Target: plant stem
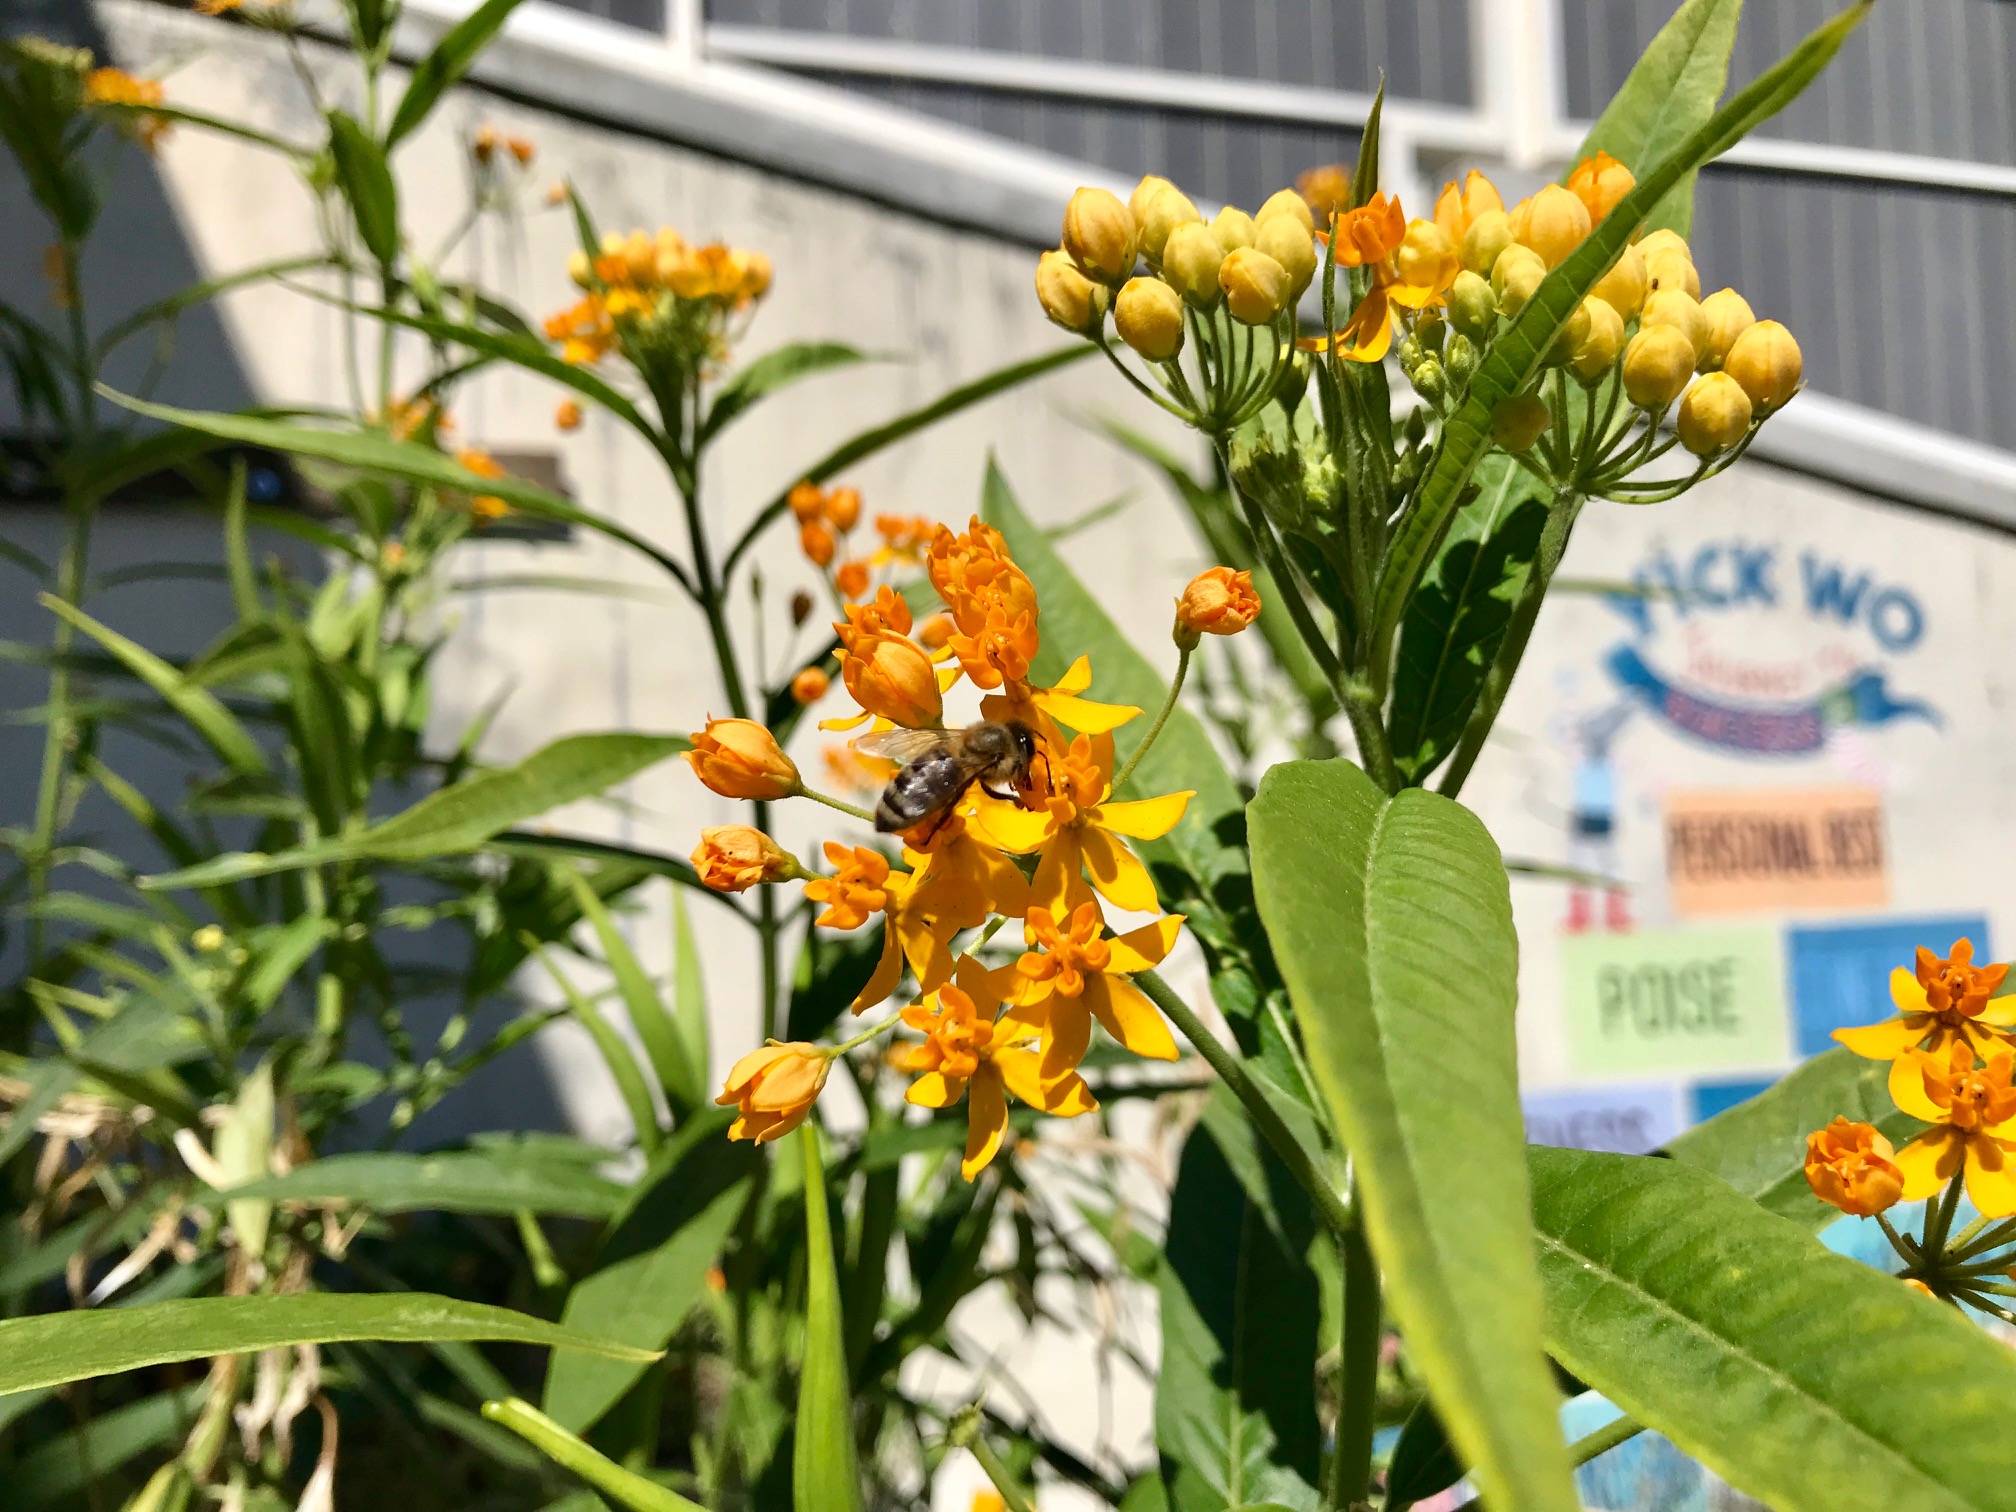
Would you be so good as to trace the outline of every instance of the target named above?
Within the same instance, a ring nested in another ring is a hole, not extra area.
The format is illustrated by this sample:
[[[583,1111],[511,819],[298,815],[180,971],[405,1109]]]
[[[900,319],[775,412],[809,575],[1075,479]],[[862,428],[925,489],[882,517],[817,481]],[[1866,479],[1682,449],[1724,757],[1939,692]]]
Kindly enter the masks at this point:
[[[1227,1049],[1154,970],[1135,973],[1131,979],[1171,1020],[1246,1107],[1257,1129],[1311,1198],[1326,1226],[1340,1238],[1356,1224],[1350,1208],[1304,1146],[1295,1138],[1258,1084],[1252,1079],[1239,1056]]]
[[[1645,1430],[1645,1425],[1625,1415],[1579,1439],[1569,1447],[1570,1463],[1578,1466],[1625,1442]]]
[[[1923,1233],[1923,1249],[1928,1261],[1936,1264],[1943,1256],[1946,1242],[1956,1212],[1963,1183],[1957,1174],[1949,1182],[1938,1200],[1927,1205]]]
[[[874,824],[874,814],[845,802],[806,787],[801,784],[797,790],[796,796],[810,799],[836,811],[870,824]]]
[[[1193,648],[1179,645],[1179,659],[1177,668],[1162,706],[1146,735],[1132,753],[1112,782],[1111,789],[1115,794],[1119,793],[1142,759],[1159,736],[1176,705],[1180,691],[1184,683]]]
[[[1355,1221],[1337,1237],[1341,1253],[1343,1330],[1339,1369],[1339,1411],[1331,1481],[1331,1506],[1342,1507],[1366,1498],[1370,1483],[1382,1325],[1380,1277],[1361,1222]],[[1354,1177],[1350,1212],[1354,1218],[1361,1213]]]

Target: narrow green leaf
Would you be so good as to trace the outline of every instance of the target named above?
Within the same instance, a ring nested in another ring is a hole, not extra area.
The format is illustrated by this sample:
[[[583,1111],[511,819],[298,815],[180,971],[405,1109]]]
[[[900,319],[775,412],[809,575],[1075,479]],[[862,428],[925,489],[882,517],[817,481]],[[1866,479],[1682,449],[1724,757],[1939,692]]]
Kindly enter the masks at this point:
[[[383,150],[355,118],[340,109],[328,112],[330,146],[336,169],[337,182],[349,204],[362,242],[381,267],[389,270],[397,260],[399,248],[399,218],[398,189]]]
[[[604,904],[575,868],[565,869],[583,914],[594,932],[628,1014],[664,1092],[675,1123],[682,1122],[707,1103],[704,1067],[696,1068],[686,1057],[685,1047],[658,991]]]
[[[194,1421],[209,1382],[199,1380],[99,1414],[84,1425],[45,1442],[15,1461],[8,1471],[8,1507],[23,1512],[71,1497],[114,1476],[116,1471],[134,1457],[183,1436]]]
[[[585,1334],[512,1310],[423,1293],[384,1294],[314,1294],[198,1298],[103,1310],[76,1310],[0,1321],[0,1394],[29,1390],[176,1361],[304,1344],[367,1340],[422,1342],[441,1340],[494,1340],[590,1351],[618,1358],[649,1360],[653,1352]]]
[[[797,1403],[792,1478],[793,1512],[860,1512],[861,1504],[855,1457],[850,1390],[835,1252],[828,1211],[827,1185],[819,1148],[818,1125],[807,1122],[796,1134],[804,1165],[804,1200],[806,1219],[806,1284],[805,1347]]]
[[[1369,1236],[1386,1278],[1388,1307],[1450,1433],[1494,1501],[1529,1512],[1576,1507],[1540,1340],[1540,1301],[1526,1202],[1514,1032],[1517,960],[1508,885],[1495,844],[1476,818],[1460,805],[1415,788],[1388,799],[1365,773],[1346,761],[1279,764],[1268,772],[1249,811],[1257,900],[1321,1089],[1357,1171]]]
[[[1708,1171],[1773,1213],[1816,1233],[1841,1218],[1841,1212],[1815,1198],[1804,1176],[1805,1139],[1838,1116],[1872,1124],[1898,1146],[1925,1126],[1896,1107],[1888,1093],[1889,1062],[1868,1060],[1839,1046],[1811,1059],[1767,1090],[1679,1135],[1663,1151],[1677,1161]]]
[[[420,125],[436,105],[442,94],[462,77],[505,22],[519,0],[485,0],[445,34],[433,49],[417,63],[385,134],[388,151]]]
[[[696,1069],[702,1102],[713,1089],[708,1079],[711,1062],[710,1027],[700,954],[686,904],[684,888],[670,889],[673,933],[672,1019],[687,1065]]]
[[[614,1082],[630,1116],[638,1145],[648,1155],[659,1149],[664,1139],[644,1076],[629,1043],[614,1029],[593,1001],[541,950],[538,954],[556,985],[560,988],[574,1017],[590,1035]]]
[[[1171,1200],[1163,1263],[1156,1271],[1162,1346],[1155,1386],[1155,1436],[1170,1512],[1215,1512],[1265,1503],[1309,1510],[1317,1505],[1320,1432],[1310,1382],[1316,1378],[1321,1309],[1316,1277],[1307,1260],[1314,1227],[1309,1203],[1221,1085],[1185,1143]]]
[[[190,683],[178,670],[153,653],[53,595],[41,595],[40,603],[102,645],[129,673],[147,685],[203,738],[220,757],[241,774],[258,775],[268,770],[263,751],[237,718],[212,694]]]
[[[753,1145],[727,1143],[728,1110],[711,1110],[687,1125],[662,1148],[636,1185],[633,1199],[597,1255],[593,1270],[570,1290],[561,1319],[567,1327],[662,1349],[705,1294],[706,1279],[750,1197],[763,1157]],[[556,1357],[549,1369],[541,1407],[569,1430],[586,1433],[633,1387],[645,1367],[632,1363],[571,1355]]]
[[[171,323],[188,310],[235,289],[330,265],[330,257],[322,252],[267,261],[193,284],[129,314],[112,325],[97,339],[96,353],[100,362],[118,346],[151,325]]]
[[[280,1176],[263,1178],[232,1190],[228,1197],[303,1202],[355,1202],[381,1213],[433,1211],[510,1215],[520,1210],[598,1219],[610,1218],[624,1198],[625,1187],[572,1165],[540,1160],[535,1154],[495,1147],[428,1154],[374,1153],[341,1154],[312,1161]]]
[[[831,342],[795,342],[767,353],[737,371],[719,390],[701,427],[700,441],[706,442],[762,400],[800,379],[871,360],[868,356],[852,346]]]
[[[540,1449],[550,1460],[573,1472],[622,1507],[639,1512],[707,1512],[700,1505],[618,1465],[520,1399],[484,1402],[483,1417],[512,1430]],[[577,1507],[571,1498],[547,1507],[546,1512],[565,1506],[572,1512],[586,1512],[587,1507],[600,1505],[592,1500]]]
[[[1829,1251],[1795,1224],[1767,1213],[1707,1173],[1674,1161],[1535,1147],[1530,1154],[1550,1349],[1566,1368],[1741,1490],[1784,1512],[1840,1512],[1853,1508],[1924,1512],[2007,1512],[2013,1460],[2007,1415],[2016,1395],[2016,1354],[1952,1309],[1915,1294],[1892,1277]]]
[[[1579,162],[1603,151],[1618,159],[1638,175],[1680,147],[1712,115],[1725,86],[1743,0],[1686,0],[1651,42],[1582,143],[1574,161]],[[1670,228],[1683,237],[1690,233],[1695,172],[1690,172],[1647,214],[1646,229]]]

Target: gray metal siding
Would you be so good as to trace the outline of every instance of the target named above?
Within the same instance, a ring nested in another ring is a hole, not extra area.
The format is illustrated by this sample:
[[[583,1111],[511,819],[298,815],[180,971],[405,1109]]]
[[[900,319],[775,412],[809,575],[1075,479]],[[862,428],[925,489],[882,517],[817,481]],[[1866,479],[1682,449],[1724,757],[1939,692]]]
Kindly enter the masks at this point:
[[[550,0],[555,4],[616,23],[663,35],[667,25],[666,0]]]

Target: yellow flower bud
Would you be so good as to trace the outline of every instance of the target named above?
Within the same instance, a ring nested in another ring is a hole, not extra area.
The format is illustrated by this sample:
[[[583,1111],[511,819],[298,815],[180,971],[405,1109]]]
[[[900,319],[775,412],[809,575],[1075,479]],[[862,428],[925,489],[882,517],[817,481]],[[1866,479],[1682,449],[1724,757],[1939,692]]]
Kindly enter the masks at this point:
[[[1522,245],[1514,244],[1501,253],[1492,269],[1491,284],[1501,312],[1508,316],[1516,316],[1538,289],[1548,271],[1545,263],[1538,253]]]
[[[1170,232],[1179,225],[1203,222],[1203,218],[1192,201],[1178,189],[1171,187],[1152,194],[1149,198],[1145,214],[1139,225],[1139,249],[1151,263],[1160,263]]]
[[[1631,340],[1625,350],[1623,373],[1624,390],[1634,406],[1651,411],[1662,411],[1683,393],[1694,371],[1695,351],[1683,331],[1666,324],[1643,327]]]
[[[1109,285],[1117,285],[1133,273],[1136,257],[1137,233],[1134,220],[1126,205],[1108,190],[1083,186],[1075,191],[1066,208],[1063,224],[1062,247],[1086,276]]]
[[[1218,275],[1226,253],[1210,227],[1200,222],[1180,224],[1169,233],[1161,259],[1161,275],[1181,296],[1200,308],[1208,308],[1220,298]]]
[[[1115,303],[1115,325],[1123,340],[1145,359],[1155,362],[1169,361],[1181,350],[1184,339],[1184,303],[1176,290],[1160,279],[1136,276],[1122,288]]]
[[[710,719],[705,730],[691,735],[692,749],[686,754],[690,765],[705,786],[724,797],[771,801],[793,795],[799,787],[799,772],[768,729],[755,721],[744,719]]]
[[[730,1139],[749,1139],[760,1144],[780,1139],[803,1123],[826,1082],[832,1064],[831,1057],[812,1044],[801,1042],[782,1043],[773,1041],[739,1059],[731,1069],[716,1104],[736,1106],[738,1115],[729,1128]]]
[[[586,252],[578,249],[569,254],[567,265],[568,278],[578,287],[589,288],[593,280],[592,262]]]
[[[1291,303],[1309,287],[1318,268],[1312,232],[1302,222],[1283,212],[1259,223],[1254,245],[1257,250],[1271,257],[1287,271],[1291,285]]]
[[[1231,313],[1236,320],[1249,325],[1266,325],[1287,305],[1293,285],[1288,273],[1274,258],[1253,248],[1243,247],[1230,252],[1220,267],[1219,280]]]
[[[706,827],[690,860],[704,885],[716,891],[740,892],[761,883],[787,880],[802,872],[796,861],[764,833],[746,825]]]
[[[1139,182],[1130,195],[1126,205],[1138,228],[1143,222],[1147,206],[1158,193],[1165,189],[1172,189],[1176,186],[1167,178],[1156,175],[1146,175]]]
[[[1669,228],[1663,228],[1645,234],[1636,244],[1641,255],[1648,260],[1665,251],[1677,251],[1692,261],[1691,249],[1685,239]]]
[[[1457,276],[1449,291],[1448,308],[1450,322],[1458,331],[1479,342],[1488,338],[1498,315],[1498,303],[1490,283],[1475,272],[1465,271]]]
[[[1314,217],[1306,199],[1295,189],[1283,189],[1270,196],[1262,205],[1254,218],[1256,225],[1263,226],[1277,216],[1285,215],[1295,219],[1313,240]]]
[[[1050,320],[1068,330],[1084,335],[1094,331],[1102,324],[1107,298],[1106,291],[1085,277],[1063,251],[1045,251],[1038,260],[1035,285],[1039,301]]]
[[[657,264],[657,250],[650,234],[640,229],[632,231],[624,240],[622,254],[625,267],[631,282],[642,284],[651,282],[655,276]]]
[[[1614,308],[1592,294],[1584,300],[1582,308],[1588,316],[1587,326],[1580,340],[1570,352],[1570,364],[1577,377],[1590,383],[1600,380],[1611,369],[1624,345],[1624,321]]]
[[[1685,392],[1675,424],[1683,445],[1697,456],[1710,456],[1736,445],[1749,430],[1754,409],[1748,395],[1736,380],[1724,372],[1707,374]]]
[[[1461,247],[1463,266],[1472,273],[1488,276],[1502,252],[1514,242],[1509,216],[1502,210],[1487,210],[1473,220],[1464,235]]]
[[[1641,327],[1669,326],[1680,330],[1688,341],[1698,362],[1706,347],[1708,332],[1708,323],[1701,307],[1693,297],[1678,289],[1667,289],[1649,294],[1641,315]]]
[[[1691,257],[1680,251],[1663,249],[1645,256],[1647,297],[1665,291],[1678,291],[1698,300],[1700,292],[1700,278]]]
[[[1646,294],[1646,271],[1641,249],[1628,245],[1624,252],[1594,287],[1590,293],[1601,298],[1626,320],[1636,315],[1642,307]]]
[[[1586,300],[1574,309],[1558,331],[1543,360],[1550,366],[1567,365],[1572,359],[1574,354],[1588,338],[1591,328],[1591,317]]]
[[[1732,288],[1723,288],[1701,302],[1701,308],[1707,327],[1705,346],[1700,358],[1703,370],[1721,369],[1736,339],[1755,322],[1754,312],[1746,300]]]
[[[1590,233],[1591,221],[1588,209],[1576,195],[1559,185],[1547,185],[1527,203],[1523,225],[1514,223],[1516,240],[1538,253],[1549,270],[1560,265]]]
[[[1530,449],[1551,426],[1553,418],[1550,408],[1537,394],[1527,393],[1507,398],[1494,407],[1491,418],[1494,441],[1507,452],[1520,453]]]
[[[1256,224],[1253,218],[1235,207],[1228,205],[1221,209],[1210,224],[1222,247],[1228,253],[1243,247],[1250,247],[1255,244]]]
[[[1603,220],[1635,186],[1635,178],[1630,169],[1607,153],[1599,151],[1594,156],[1579,163],[1569,177],[1566,187],[1584,203],[1593,223]]]
[[[1431,220],[1415,219],[1409,223],[1396,254],[1396,267],[1402,282],[1418,288],[1447,288],[1461,268],[1460,258],[1454,243],[1446,231]]]
[[[1802,358],[1798,344],[1787,328],[1775,320],[1762,320],[1750,326],[1736,338],[1724,362],[1724,372],[1742,387],[1758,413],[1768,415],[1783,405],[1799,390],[1802,373]]]

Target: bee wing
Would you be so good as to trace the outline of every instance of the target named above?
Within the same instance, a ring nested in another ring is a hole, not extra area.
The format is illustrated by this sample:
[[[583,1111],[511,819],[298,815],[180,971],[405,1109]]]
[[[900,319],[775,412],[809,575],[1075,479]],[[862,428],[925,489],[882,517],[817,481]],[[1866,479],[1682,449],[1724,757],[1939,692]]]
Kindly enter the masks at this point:
[[[865,756],[890,760],[904,764],[933,751],[945,748],[951,744],[951,737],[944,731],[899,728],[864,735],[853,742],[854,749]]]

